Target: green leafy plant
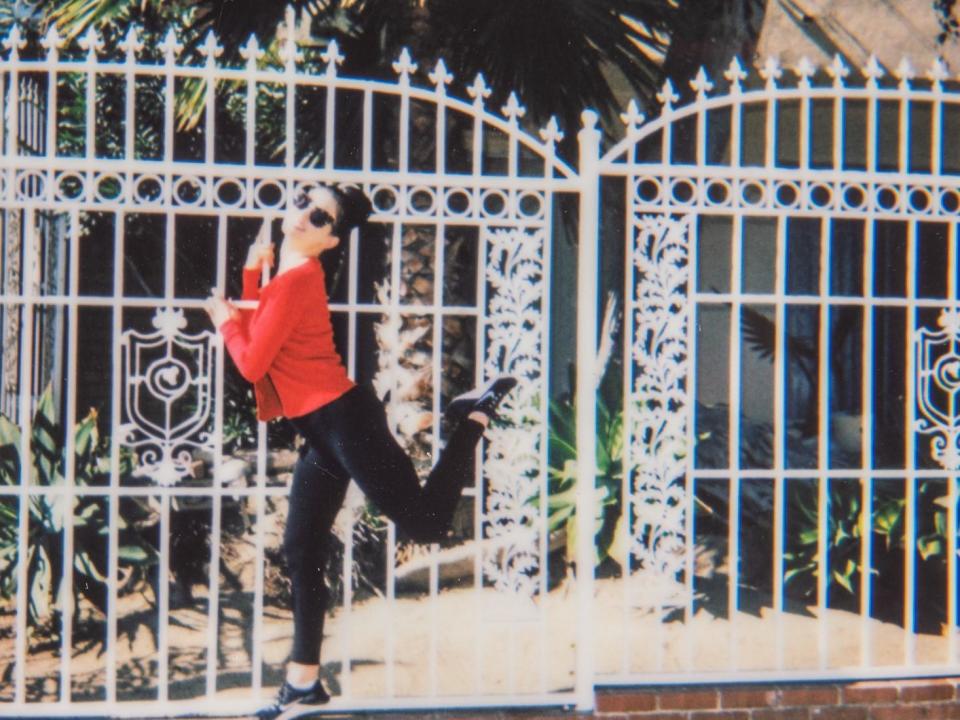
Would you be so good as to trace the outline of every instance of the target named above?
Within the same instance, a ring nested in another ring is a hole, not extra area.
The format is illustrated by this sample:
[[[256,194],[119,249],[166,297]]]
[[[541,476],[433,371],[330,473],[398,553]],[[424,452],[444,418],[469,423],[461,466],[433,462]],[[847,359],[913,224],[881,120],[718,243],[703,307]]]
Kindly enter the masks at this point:
[[[864,570],[861,560],[862,527],[862,487],[859,481],[846,481],[839,483],[831,481],[826,533],[829,571],[828,592],[833,593],[841,589],[851,596],[855,595],[859,577]],[[802,599],[816,597],[819,574],[819,517],[816,481],[790,481],[787,493],[789,544],[784,556],[787,566],[783,581]],[[943,493],[943,482],[925,480],[918,483],[916,501],[918,527],[916,545],[917,551],[922,561],[946,562],[948,543],[947,513],[949,500]],[[904,549],[907,500],[898,490],[882,487],[875,490],[870,525],[874,538],[873,574],[887,564],[893,555],[902,556]]]
[[[108,573],[109,502],[101,497],[82,494],[72,497],[62,493],[31,493],[27,502],[29,517],[27,538],[20,538],[18,498],[8,497],[0,501],[0,597],[9,598],[15,593],[19,554],[26,551],[28,583],[28,621],[33,626],[42,625],[51,619],[62,589],[64,561],[64,519],[69,511],[73,517],[73,592],[86,598],[102,611],[106,608]],[[137,585],[157,559],[157,550],[145,534],[158,523],[159,517],[147,498],[127,497],[121,499],[117,522],[118,546],[119,590]],[[40,396],[33,422],[29,479],[30,486],[63,486],[66,481],[66,454],[60,446],[60,433],[51,387]],[[92,411],[74,427],[74,479],[77,486],[108,484],[110,473],[109,444],[99,436],[96,410]],[[0,485],[19,485],[22,465],[20,427],[0,414]],[[127,452],[120,455],[120,474],[126,476],[132,469],[132,456]]]
[[[575,557],[577,536],[576,521],[577,468],[576,411],[574,403],[554,400],[550,405],[549,452],[551,461],[548,473],[547,519],[549,532],[566,531],[566,559],[571,562]],[[601,399],[597,401],[596,475],[595,562],[599,564],[611,556],[620,527],[622,515],[619,489],[623,479],[623,411],[612,413]],[[538,496],[532,501],[538,508],[541,502]]]

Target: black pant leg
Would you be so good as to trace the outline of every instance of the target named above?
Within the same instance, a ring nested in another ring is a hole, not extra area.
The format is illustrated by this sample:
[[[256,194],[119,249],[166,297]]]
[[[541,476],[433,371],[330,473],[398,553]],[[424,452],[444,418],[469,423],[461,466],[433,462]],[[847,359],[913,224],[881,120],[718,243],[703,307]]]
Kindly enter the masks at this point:
[[[310,446],[296,463],[289,498],[289,506],[284,536],[284,553],[291,579],[294,628],[294,640],[291,658],[294,662],[310,665],[318,663],[328,596],[324,575],[329,553],[332,526],[343,501],[350,478],[332,456],[322,448]]]
[[[324,444],[340,465],[382,512],[392,519],[405,533],[417,542],[432,542],[441,539],[449,524],[463,488],[472,471],[474,450],[483,432],[483,426],[467,419],[456,430],[422,489],[411,461],[389,430],[383,406],[370,389],[361,385],[298,424],[298,428],[307,433],[310,441]]]

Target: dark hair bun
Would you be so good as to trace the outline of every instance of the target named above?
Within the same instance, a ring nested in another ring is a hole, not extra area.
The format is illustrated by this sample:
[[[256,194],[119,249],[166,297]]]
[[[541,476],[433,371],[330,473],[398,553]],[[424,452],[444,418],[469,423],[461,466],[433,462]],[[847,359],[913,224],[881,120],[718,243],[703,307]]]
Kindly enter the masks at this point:
[[[373,210],[372,203],[362,189],[354,185],[338,185],[331,188],[337,200],[340,210],[340,214],[333,233],[343,240],[355,228],[362,226],[366,222]]]

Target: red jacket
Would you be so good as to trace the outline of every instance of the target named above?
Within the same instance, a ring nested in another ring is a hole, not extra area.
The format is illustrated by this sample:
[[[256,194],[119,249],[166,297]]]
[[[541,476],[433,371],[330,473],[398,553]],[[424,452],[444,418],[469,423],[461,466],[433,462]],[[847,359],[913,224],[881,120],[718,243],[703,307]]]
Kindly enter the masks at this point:
[[[259,288],[259,271],[244,269],[242,298],[246,300],[260,300],[256,311],[241,310],[239,318],[226,321],[219,326],[228,351],[242,376],[254,384],[258,420],[268,420],[279,416],[298,417],[332,401],[354,386],[335,348],[323,270],[319,260],[313,258],[278,275],[263,289]]]

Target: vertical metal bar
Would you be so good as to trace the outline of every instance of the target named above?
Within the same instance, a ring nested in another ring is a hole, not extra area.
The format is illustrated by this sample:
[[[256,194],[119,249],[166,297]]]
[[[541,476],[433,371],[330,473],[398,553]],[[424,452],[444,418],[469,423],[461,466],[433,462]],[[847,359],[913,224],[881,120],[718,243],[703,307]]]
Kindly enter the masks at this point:
[[[158,589],[157,605],[158,609],[158,627],[157,642],[159,654],[157,683],[158,701],[164,704],[169,698],[169,600],[170,556],[170,535],[171,495],[165,492],[159,499],[160,503],[160,526],[159,533],[160,541],[157,585]]]
[[[212,480],[213,489],[209,572],[208,585],[207,651],[205,684],[207,697],[212,699],[216,695],[219,652],[220,557],[222,510],[222,469],[224,461],[223,446],[223,434],[225,399],[224,394],[224,367],[225,359],[219,333],[217,333],[213,347],[216,348],[214,403],[214,434],[215,441]],[[217,251],[216,286],[222,293],[226,286],[225,272],[227,261],[227,217],[220,215],[217,219]],[[255,686],[259,687],[259,672],[258,663],[254,663],[254,673],[258,675]],[[255,637],[253,645],[255,655],[261,654]],[[262,562],[256,566],[262,571]],[[254,632],[260,629],[255,626]]]
[[[259,699],[263,694],[263,655],[262,640],[264,636],[263,623],[265,576],[265,527],[267,523],[266,516],[267,462],[267,429],[266,422],[258,421],[257,426],[256,480],[256,508],[257,518],[256,541],[256,561],[254,599],[254,625],[253,632],[254,648],[252,656],[252,682],[255,696]]]
[[[697,495],[695,470],[696,436],[697,376],[698,368],[697,355],[698,349],[696,316],[698,304],[690,299],[696,297],[699,260],[699,228],[696,219],[690,219],[688,226],[689,249],[688,260],[688,283],[685,291],[689,306],[689,314],[687,318],[687,355],[688,363],[685,389],[688,400],[688,416],[686,422],[686,475],[687,487],[685,507],[685,578],[686,600],[684,631],[684,668],[693,673],[694,643],[693,622],[695,611],[695,564],[696,542],[695,512]]]
[[[484,585],[483,551],[483,537],[486,520],[485,510],[482,499],[486,497],[486,482],[483,463],[484,449],[484,442],[482,438],[475,458],[475,488],[474,521],[478,535],[474,557],[474,571],[473,602],[478,621],[475,625],[474,652],[474,693],[480,695],[484,690],[483,671],[486,655],[483,629],[485,620],[483,591]],[[483,381],[487,335],[487,268],[489,260],[487,242],[488,226],[482,222],[478,228],[476,284],[477,296],[476,344],[474,363],[474,374],[478,381]],[[475,131],[474,140],[476,150],[477,135]],[[478,204],[477,216],[481,215]],[[479,122],[479,115],[474,119]]]
[[[773,591],[774,612],[776,616],[776,662],[778,670],[785,667],[784,625],[784,597],[785,593],[784,572],[786,484],[785,474],[786,462],[785,458],[786,428],[786,371],[788,364],[786,357],[786,270],[787,218],[780,214],[776,219],[775,280],[775,326],[774,379],[773,448],[774,482],[773,539],[774,546]]]
[[[333,170],[335,166],[334,150],[335,146],[336,91],[335,78],[324,85],[326,89],[325,124],[324,137],[324,167],[328,170]]]
[[[599,170],[598,166],[601,133],[596,127],[597,115],[590,110],[582,113],[583,127],[578,134],[582,188],[579,225],[577,292],[577,360],[576,381],[577,475],[576,508],[578,531],[576,552],[578,572],[577,582],[578,618],[576,641],[577,663],[575,675],[575,691],[578,711],[592,710],[594,703],[593,681],[595,669],[593,619],[592,615],[594,575],[594,512],[596,475],[596,420],[595,397],[597,330],[597,253],[594,243],[599,227]]]
[[[817,446],[818,488],[818,592],[817,596],[818,664],[821,669],[826,667],[828,654],[827,616],[830,571],[829,556],[830,547],[828,533],[830,508],[829,448],[830,396],[829,375],[831,351],[830,342],[830,306],[829,302],[830,282],[830,254],[832,250],[829,220],[822,218],[819,224],[819,298],[818,387],[818,442]]]
[[[112,345],[111,434],[110,511],[108,560],[107,645],[106,657],[107,677],[106,701],[110,703],[116,702],[118,671],[117,638],[118,622],[119,530],[120,518],[119,508],[121,496],[120,476],[121,411],[122,373],[121,347],[123,314],[123,306],[115,306],[112,313]],[[124,226],[126,222],[126,213],[120,212],[115,215],[114,230],[114,262],[113,297],[124,298]]]
[[[30,381],[33,362],[33,345],[34,301],[32,289],[34,282],[33,246],[34,242],[34,217],[32,211],[24,211],[25,219],[22,230],[22,293],[24,300],[21,309],[20,382],[19,386],[20,470],[18,533],[18,549],[15,652],[16,656],[14,702],[18,704],[25,702],[27,649],[27,599],[29,536],[29,511],[32,462],[33,404]]]
[[[365,89],[363,96],[363,119],[362,148],[362,169],[365,173],[371,171],[372,167],[372,144],[373,134],[372,127],[373,123],[372,92],[370,89]]]
[[[728,520],[728,549],[729,584],[727,609],[730,626],[730,655],[733,668],[739,668],[739,658],[737,625],[740,559],[739,530],[740,492],[740,456],[741,360],[741,316],[743,216],[737,212],[733,215],[731,245],[731,293],[734,299],[731,305],[729,359],[729,425],[728,454],[730,473]]]
[[[934,176],[941,175],[942,169],[943,131],[942,133],[944,107],[940,91],[941,87],[939,83],[935,83],[934,87],[936,95],[932,105],[932,129],[931,146],[930,150],[931,154],[931,171]]]
[[[204,118],[204,156],[207,163],[216,163],[215,147],[216,127],[216,109],[215,105],[216,97],[216,76],[217,68],[215,62],[215,52],[211,51],[207,57],[204,69],[204,76],[202,81],[206,83]]]
[[[67,492],[64,516],[64,572],[61,587],[66,588],[62,601],[61,674],[61,702],[68,703],[71,697],[71,670],[74,599],[72,589],[74,584],[73,567],[74,548],[73,527],[76,479],[76,434],[74,428],[76,416],[76,393],[78,310],[75,300],[78,294],[79,248],[79,212],[74,208],[69,215],[70,237],[68,246],[70,269],[70,287],[68,291],[70,301],[66,308],[68,328],[66,359],[66,405],[64,426],[66,430],[65,455],[65,479]]]
[[[953,475],[948,478],[948,500],[946,516],[947,551],[946,606],[947,634],[948,642],[946,663],[953,665],[957,664],[957,635],[956,630],[958,622],[957,591],[957,503],[958,499],[957,476]],[[951,222],[948,226],[947,298],[955,305],[958,297],[958,280],[957,223]],[[937,162],[941,156],[939,143],[935,143]],[[950,416],[955,418],[957,407],[950,407]],[[942,109],[938,101],[938,117]],[[951,404],[955,400],[951,396]]]
[[[870,622],[872,607],[872,586],[873,478],[870,472],[874,466],[873,449],[873,370],[875,365],[873,352],[875,309],[867,304],[864,308],[864,331],[862,351],[862,375],[861,466],[864,470],[861,504],[863,508],[860,519],[861,545],[860,607],[861,621],[861,665],[868,668],[872,662],[872,636]],[[875,220],[869,215],[865,222],[863,273],[863,291],[866,298],[872,300],[875,293],[874,265],[875,261]],[[868,142],[872,144],[872,135],[868,134]]]
[[[554,198],[552,193],[546,191],[543,200],[545,226],[542,237],[543,287],[541,314],[545,320],[542,324],[540,341],[543,361],[540,380],[542,390],[539,394],[541,427],[539,440],[540,450],[539,497],[549,499],[548,471],[549,429],[550,323],[547,319],[551,318],[551,241],[553,237],[553,216]],[[548,572],[549,546],[547,502],[540,502],[539,544],[540,580],[539,626],[540,630],[539,641],[540,650],[539,665],[541,691],[548,692],[547,619],[544,602],[548,596],[549,582]],[[553,155],[552,148],[544,168],[546,178],[552,174]]]
[[[255,53],[250,55],[247,61],[247,75],[245,89],[245,111],[244,115],[245,133],[245,164],[249,167],[255,166],[256,157],[255,152],[256,108],[257,85],[256,74],[256,60]],[[247,186],[248,195],[252,191],[253,185],[251,180]]]
[[[623,392],[623,469],[621,483],[622,522],[627,529],[626,535],[633,537],[633,497],[631,489],[631,481],[637,465],[637,454],[634,450],[634,366],[633,352],[637,307],[635,272],[637,198],[637,179],[632,172],[627,181],[627,201],[625,205],[624,281],[623,344],[622,364],[624,377]],[[622,551],[623,572],[622,595],[620,662],[620,673],[625,676],[629,673],[629,652],[630,646],[628,630],[630,626],[630,579],[633,569],[629,542],[625,542]]]
[[[444,250],[446,226],[443,220],[443,188],[438,186],[435,190],[437,197],[437,212],[439,219],[436,225],[434,240],[435,248],[434,278],[432,303],[434,308],[431,318],[432,322],[432,343],[433,355],[431,383],[433,390],[431,408],[432,412],[431,447],[433,458],[438,458],[440,451],[440,411],[441,367],[443,360],[442,344],[443,340],[442,325],[443,284],[445,261],[445,254]],[[438,546],[435,542],[429,545],[430,563],[430,604],[432,609],[430,626],[428,671],[430,695],[435,697],[438,693],[438,645],[437,600],[439,593]],[[437,146],[437,154],[441,154],[441,147]]]
[[[917,221],[909,220],[907,224],[907,242],[906,281],[907,297],[905,345],[906,359],[906,375],[904,432],[905,436],[906,502],[904,509],[905,598],[904,628],[906,633],[905,664],[911,668],[915,663],[916,628],[915,615],[916,565],[915,561],[917,536],[916,513],[917,490],[915,440],[913,430],[916,416],[915,393],[916,369],[913,348],[916,323],[916,306],[914,302],[917,296]]]

